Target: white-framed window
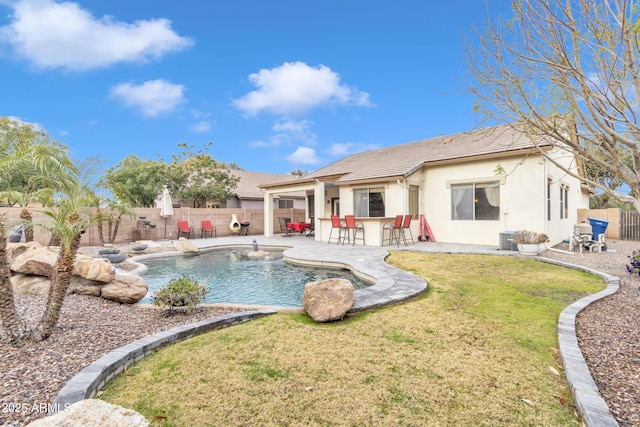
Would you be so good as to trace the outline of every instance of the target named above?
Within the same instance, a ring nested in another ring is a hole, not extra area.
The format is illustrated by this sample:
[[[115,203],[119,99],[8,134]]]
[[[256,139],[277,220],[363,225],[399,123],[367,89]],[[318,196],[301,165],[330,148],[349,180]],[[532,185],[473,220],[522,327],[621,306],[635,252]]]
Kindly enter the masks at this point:
[[[385,217],[385,197],[384,187],[372,187],[370,188],[366,188],[354,189],[354,215],[358,217]]]
[[[290,209],[294,207],[294,201],[291,199],[279,199],[278,202],[278,208],[281,209]]]
[[[500,204],[500,185],[499,181],[492,181],[490,182],[483,182],[451,185],[451,216],[452,220],[499,220]]]

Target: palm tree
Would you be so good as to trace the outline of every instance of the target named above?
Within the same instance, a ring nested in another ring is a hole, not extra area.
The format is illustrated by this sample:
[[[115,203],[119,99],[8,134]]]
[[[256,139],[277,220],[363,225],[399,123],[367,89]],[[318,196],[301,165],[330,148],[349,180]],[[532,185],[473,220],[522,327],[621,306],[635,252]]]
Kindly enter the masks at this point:
[[[26,207],[32,202],[40,202],[44,206],[50,205],[54,192],[53,188],[42,188],[31,192],[23,192],[12,190],[0,192],[0,198],[8,201],[9,205],[17,204],[22,207],[20,217],[25,235],[25,241],[29,242],[33,241],[33,228],[31,225],[33,218],[31,213]]]
[[[110,210],[109,212],[104,214],[104,219],[106,220],[108,227],[107,231],[108,243],[114,243],[117,235],[120,224],[122,223],[123,217],[135,218],[135,212],[125,203],[120,203],[115,201],[111,201],[108,206]],[[102,240],[101,243],[105,243]]]
[[[110,211],[104,212],[101,206],[106,198],[96,193],[88,196],[88,204],[96,209],[95,215],[99,241],[101,245],[108,243],[114,243],[118,232],[119,227],[124,217],[135,218],[135,212],[129,207],[128,202],[108,201],[107,206]],[[105,240],[104,226],[106,222],[107,228],[107,237]]]
[[[70,175],[68,180],[61,184],[63,197],[58,202],[57,210],[48,210],[44,212],[50,219],[49,223],[38,224],[38,226],[48,231],[57,238],[60,248],[56,262],[53,269],[45,312],[32,336],[37,340],[45,340],[50,336],[58,320],[70,283],[76,255],[82,235],[91,224],[97,222],[98,216],[80,212],[82,208],[87,206],[87,202],[95,195],[89,184],[89,177],[94,174],[98,159],[94,158],[88,160],[81,164],[78,175]]]
[[[60,183],[64,181],[69,173],[76,173],[75,165],[68,155],[66,146],[58,142],[51,141],[46,133],[29,124],[24,123],[4,117],[0,117],[0,198],[5,199],[11,205],[18,204],[23,208],[20,215],[25,224],[31,224],[32,216],[27,207],[29,203],[40,200],[45,206],[55,192],[59,190]],[[28,225],[24,227],[26,242],[33,241],[33,229]]]
[[[0,215],[0,296],[0,323],[9,339],[14,344],[19,344],[26,332],[26,326],[21,320],[16,310],[14,300],[12,284],[10,280],[11,273],[7,253],[7,245],[8,225],[6,221],[5,215]]]
[[[82,235],[90,223],[90,217],[79,213],[68,201],[63,201],[56,210],[45,211],[46,215],[52,220],[48,223],[39,225],[58,237],[60,245],[58,257],[52,271],[51,280],[45,312],[33,335],[36,340],[44,340],[49,337],[58,321],[62,306],[69,287],[76,254],[79,247]]]

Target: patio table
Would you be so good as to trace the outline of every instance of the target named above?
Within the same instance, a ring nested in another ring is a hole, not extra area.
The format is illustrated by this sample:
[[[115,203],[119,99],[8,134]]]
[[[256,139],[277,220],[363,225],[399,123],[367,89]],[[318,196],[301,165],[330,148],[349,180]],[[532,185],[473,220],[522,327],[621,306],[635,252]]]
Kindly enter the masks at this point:
[[[293,222],[288,224],[289,229],[292,231],[296,232],[301,233],[310,228],[311,223],[301,222]]]

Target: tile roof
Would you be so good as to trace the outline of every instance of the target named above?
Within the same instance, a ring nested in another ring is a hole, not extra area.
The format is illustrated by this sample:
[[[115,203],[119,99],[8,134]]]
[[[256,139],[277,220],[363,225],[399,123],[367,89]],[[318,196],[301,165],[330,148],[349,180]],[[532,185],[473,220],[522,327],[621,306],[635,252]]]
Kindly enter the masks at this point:
[[[241,199],[264,199],[264,192],[258,188],[259,185],[292,181],[297,181],[295,176],[283,174],[277,174],[258,172],[253,172],[242,170],[231,170],[232,174],[240,178],[235,189],[233,191],[236,196]],[[297,196],[304,197],[305,192],[292,192],[287,194],[288,197],[293,197]]]
[[[399,176],[407,176],[424,164],[446,161],[460,161],[481,156],[494,156],[503,155],[523,150],[530,150],[534,147],[528,136],[514,130],[508,125],[499,126],[451,135],[437,137],[418,141],[354,154],[335,162],[304,176],[304,180],[316,178],[337,177],[336,182],[356,181]],[[539,145],[549,146],[548,142]]]

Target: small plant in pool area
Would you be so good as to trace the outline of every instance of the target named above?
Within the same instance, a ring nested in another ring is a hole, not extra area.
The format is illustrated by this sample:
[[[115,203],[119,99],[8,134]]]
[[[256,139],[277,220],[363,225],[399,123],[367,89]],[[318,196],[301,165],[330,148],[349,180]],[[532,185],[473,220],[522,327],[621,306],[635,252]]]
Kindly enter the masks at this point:
[[[640,250],[632,251],[632,255],[628,256],[629,260],[629,264],[626,265],[626,268],[629,274],[635,274],[640,276]]]
[[[174,308],[179,307],[185,307],[189,313],[200,303],[203,297],[207,292],[206,288],[193,279],[187,276],[171,279],[168,284],[153,292],[152,301],[154,305],[162,307],[168,307],[170,313]]]

